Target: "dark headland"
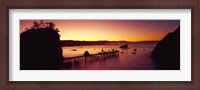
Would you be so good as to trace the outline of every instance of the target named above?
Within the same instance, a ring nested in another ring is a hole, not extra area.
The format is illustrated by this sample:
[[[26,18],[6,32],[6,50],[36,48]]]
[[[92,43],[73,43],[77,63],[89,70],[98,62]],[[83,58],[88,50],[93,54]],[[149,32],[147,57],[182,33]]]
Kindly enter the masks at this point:
[[[58,32],[51,28],[39,28],[37,29],[33,28],[35,29],[30,29],[26,31],[21,33],[20,38],[20,69],[23,70],[57,70],[62,69],[62,60],[63,62],[62,50],[60,42],[60,37],[58,33]]]
[[[179,70],[180,68],[180,25],[175,31],[166,35],[157,45],[154,49],[151,56],[155,61],[159,68],[166,70]]]

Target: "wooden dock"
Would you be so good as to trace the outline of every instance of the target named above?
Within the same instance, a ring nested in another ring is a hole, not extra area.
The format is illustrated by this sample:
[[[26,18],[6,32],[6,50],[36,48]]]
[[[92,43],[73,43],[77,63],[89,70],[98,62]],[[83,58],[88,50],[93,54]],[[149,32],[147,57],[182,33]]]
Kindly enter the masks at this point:
[[[80,61],[84,61],[85,63],[90,60],[103,60],[113,57],[119,56],[119,52],[117,49],[116,51],[108,52],[99,53],[95,54],[91,54],[87,56],[82,55],[80,56],[70,57],[64,58],[64,62],[63,62],[65,66],[72,66],[80,63],[78,62]]]

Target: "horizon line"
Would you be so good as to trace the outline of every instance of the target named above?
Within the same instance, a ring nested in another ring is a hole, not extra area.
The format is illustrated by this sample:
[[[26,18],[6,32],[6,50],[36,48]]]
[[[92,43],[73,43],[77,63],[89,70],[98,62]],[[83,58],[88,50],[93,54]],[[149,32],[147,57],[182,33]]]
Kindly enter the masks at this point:
[[[133,41],[119,40],[114,41],[116,40],[59,40],[62,41],[88,41],[93,42],[98,41],[102,41],[115,42],[158,42],[162,40],[147,40],[137,41]]]

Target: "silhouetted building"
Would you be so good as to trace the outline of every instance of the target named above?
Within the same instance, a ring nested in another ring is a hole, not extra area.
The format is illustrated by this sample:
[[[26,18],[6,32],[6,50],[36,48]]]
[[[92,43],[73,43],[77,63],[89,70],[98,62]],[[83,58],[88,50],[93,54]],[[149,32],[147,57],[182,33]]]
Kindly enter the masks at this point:
[[[90,56],[89,52],[87,51],[85,51],[83,55],[86,57]]]

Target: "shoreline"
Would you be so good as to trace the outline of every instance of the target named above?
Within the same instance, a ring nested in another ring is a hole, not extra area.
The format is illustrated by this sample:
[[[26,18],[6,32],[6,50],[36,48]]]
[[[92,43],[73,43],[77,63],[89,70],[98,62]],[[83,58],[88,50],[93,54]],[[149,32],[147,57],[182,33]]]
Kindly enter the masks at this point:
[[[117,45],[121,46],[119,45],[130,44],[142,44],[140,43],[149,44],[156,44],[160,41],[143,42],[121,42],[115,43],[111,42],[103,43],[99,43],[91,42],[93,43],[88,42],[88,43],[83,42],[83,43],[78,41],[78,45],[76,41],[74,42],[75,41],[71,42],[63,42],[65,43],[61,42],[61,46],[63,47],[67,47],[80,46],[89,46],[102,45],[100,46],[107,45]]]

